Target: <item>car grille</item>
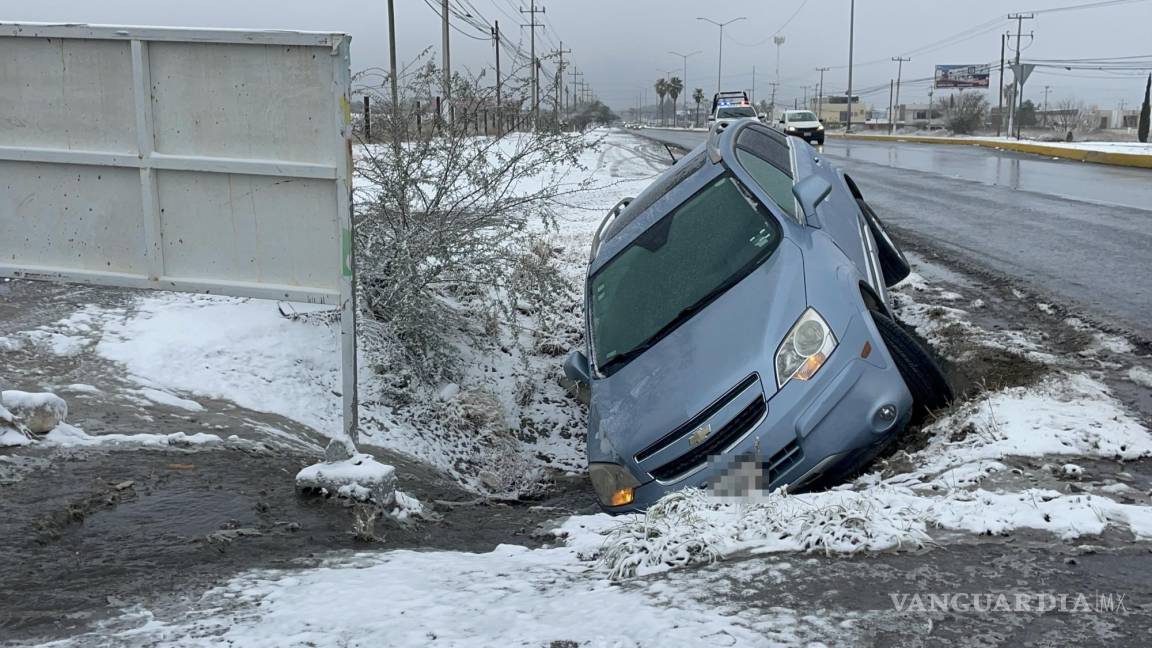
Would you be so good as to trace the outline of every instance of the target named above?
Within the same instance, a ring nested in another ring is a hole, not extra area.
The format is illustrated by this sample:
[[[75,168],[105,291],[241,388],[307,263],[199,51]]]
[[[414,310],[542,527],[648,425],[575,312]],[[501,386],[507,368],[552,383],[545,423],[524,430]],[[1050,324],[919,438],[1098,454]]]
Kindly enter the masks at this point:
[[[798,442],[793,440],[769,459],[766,465],[767,471],[767,484],[772,484],[803,459],[803,452]]]
[[[719,430],[697,446],[678,458],[649,472],[656,479],[662,481],[671,481],[698,468],[706,462],[709,456],[721,452],[750,430],[762,417],[767,409],[767,404],[761,394],[750,404]]]
[[[730,402],[758,381],[758,375],[754,372],[732,389],[719,398],[696,416],[635,455],[636,462],[642,462],[669,447],[685,435],[696,429],[712,417]]]

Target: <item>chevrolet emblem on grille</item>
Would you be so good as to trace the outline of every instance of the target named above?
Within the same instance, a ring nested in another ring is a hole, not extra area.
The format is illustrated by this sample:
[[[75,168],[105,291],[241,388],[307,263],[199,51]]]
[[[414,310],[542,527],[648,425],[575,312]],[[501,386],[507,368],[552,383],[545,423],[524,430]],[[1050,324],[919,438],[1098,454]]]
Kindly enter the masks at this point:
[[[712,431],[709,424],[704,424],[694,430],[688,437],[690,447],[694,447],[699,445],[705,441],[710,435]]]

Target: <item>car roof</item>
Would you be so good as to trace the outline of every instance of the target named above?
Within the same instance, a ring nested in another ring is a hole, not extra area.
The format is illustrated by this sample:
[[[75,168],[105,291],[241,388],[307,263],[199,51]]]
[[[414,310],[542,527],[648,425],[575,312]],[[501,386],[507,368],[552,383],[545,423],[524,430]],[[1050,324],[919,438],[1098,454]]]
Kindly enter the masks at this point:
[[[733,131],[732,137],[738,137],[739,126],[723,125],[710,131],[706,142],[687,154],[664,172],[625,207],[606,225],[594,244],[593,256],[588,273],[593,273],[659,219],[725,171],[716,151],[719,139],[728,135],[727,131]],[[787,147],[788,139],[773,129],[767,128],[753,118],[736,120],[734,124],[747,123],[749,127]],[[667,208],[652,209],[655,204],[663,200],[668,200]]]

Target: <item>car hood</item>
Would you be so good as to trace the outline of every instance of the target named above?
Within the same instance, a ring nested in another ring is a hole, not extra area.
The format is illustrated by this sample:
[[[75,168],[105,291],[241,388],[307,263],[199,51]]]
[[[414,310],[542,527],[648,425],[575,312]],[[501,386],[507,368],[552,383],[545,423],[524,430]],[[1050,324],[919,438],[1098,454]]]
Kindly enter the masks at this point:
[[[678,428],[754,372],[759,373],[767,397],[776,391],[772,359],[781,340],[806,307],[803,261],[801,250],[787,238],[766,262],[684,324],[613,375],[593,382],[590,406],[589,461],[611,461],[633,455]]]
[[[819,121],[790,121],[785,124],[786,127],[797,128],[802,128],[806,129],[811,128],[815,128],[821,125]]]

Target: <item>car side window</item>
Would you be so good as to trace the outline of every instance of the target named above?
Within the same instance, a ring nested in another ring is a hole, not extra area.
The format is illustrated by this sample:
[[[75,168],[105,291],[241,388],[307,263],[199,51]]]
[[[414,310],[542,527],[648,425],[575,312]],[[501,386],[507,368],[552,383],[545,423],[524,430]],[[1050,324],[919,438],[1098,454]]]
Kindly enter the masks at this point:
[[[736,152],[737,158],[741,165],[764,191],[791,217],[798,220],[795,199],[792,193],[793,179],[791,168],[791,154],[786,142],[779,141],[770,135],[751,128],[745,128],[737,141]]]

